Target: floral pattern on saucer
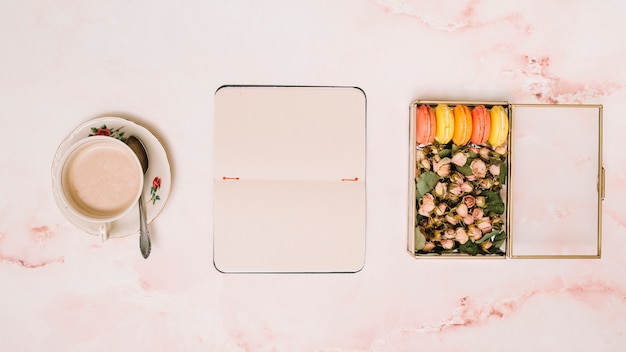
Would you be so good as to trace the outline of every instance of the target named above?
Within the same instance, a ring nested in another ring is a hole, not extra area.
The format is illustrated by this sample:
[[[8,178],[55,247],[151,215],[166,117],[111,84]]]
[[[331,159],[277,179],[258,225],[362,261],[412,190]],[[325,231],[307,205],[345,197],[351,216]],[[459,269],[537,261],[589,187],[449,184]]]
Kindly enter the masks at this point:
[[[125,136],[124,138],[125,132],[121,130],[125,127],[123,126],[116,128],[107,128],[106,124],[102,124],[100,128],[91,127],[91,132],[88,136],[109,136],[117,139],[125,143],[127,139]]]

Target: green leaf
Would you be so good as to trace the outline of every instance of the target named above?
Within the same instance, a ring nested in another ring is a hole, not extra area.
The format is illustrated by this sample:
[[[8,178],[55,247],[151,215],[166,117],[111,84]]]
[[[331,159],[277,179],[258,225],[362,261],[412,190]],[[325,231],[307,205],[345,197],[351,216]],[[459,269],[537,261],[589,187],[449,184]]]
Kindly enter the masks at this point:
[[[475,256],[479,253],[480,247],[476,242],[473,242],[468,240],[468,241],[461,245],[460,244],[459,250],[461,253],[465,253],[470,255]]]
[[[419,198],[423,197],[427,193],[433,189],[440,178],[435,172],[429,171],[421,174],[416,182],[416,197]]]
[[[456,166],[456,170],[458,171],[465,176],[469,176],[474,174],[473,173],[471,167],[468,165],[470,164],[469,159],[468,160],[464,166]]]
[[[499,233],[497,231],[493,231],[486,234],[480,239],[476,241],[474,242],[478,244],[479,244],[494,236]]]
[[[418,251],[424,248],[426,241],[424,234],[422,234],[419,228],[420,227],[415,227],[415,251]]]
[[[493,246],[497,248],[500,248],[504,243],[506,239],[506,232],[504,231],[500,231],[495,237],[493,243],[494,243]]]
[[[106,124],[103,124],[101,127],[101,129],[107,129]]]
[[[452,155],[452,150],[450,149],[444,149],[439,152],[439,156],[442,158],[451,157]]]
[[[119,138],[120,137],[123,137],[125,133],[126,132],[122,132],[118,133]]]
[[[92,134],[93,133],[97,133],[98,131],[98,129],[94,127],[91,127]]]
[[[506,163],[502,163],[500,166],[500,171],[499,180],[500,184],[505,185],[508,172],[507,164]]]
[[[156,200],[160,200],[161,199],[159,195],[157,195],[156,198]]]
[[[485,190],[482,194],[486,197],[486,204],[485,208],[489,211],[491,211],[497,214],[503,214],[505,210],[505,206],[500,196],[495,192],[489,190]]]

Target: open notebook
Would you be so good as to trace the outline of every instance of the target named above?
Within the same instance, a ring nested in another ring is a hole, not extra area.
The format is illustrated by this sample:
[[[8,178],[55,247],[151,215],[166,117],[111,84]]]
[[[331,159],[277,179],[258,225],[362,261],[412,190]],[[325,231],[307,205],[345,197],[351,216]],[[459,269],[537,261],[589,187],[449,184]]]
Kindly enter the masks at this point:
[[[366,209],[365,205],[366,97],[361,89],[348,87],[223,86],[215,93],[214,186],[214,266],[222,272],[357,272],[364,266]]]

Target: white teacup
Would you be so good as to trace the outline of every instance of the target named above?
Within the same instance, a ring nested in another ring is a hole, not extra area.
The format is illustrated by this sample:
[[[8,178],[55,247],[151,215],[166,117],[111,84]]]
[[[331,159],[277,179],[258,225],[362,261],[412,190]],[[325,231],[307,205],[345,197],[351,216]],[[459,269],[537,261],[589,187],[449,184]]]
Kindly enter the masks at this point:
[[[110,223],[123,217],[133,209],[142,191],[143,185],[143,173],[141,165],[136,155],[126,144],[114,138],[106,136],[94,136],[82,139],[70,147],[61,160],[56,172],[57,185],[62,203],[76,216],[87,221],[99,224],[99,234],[103,241],[108,240],[108,231]]]

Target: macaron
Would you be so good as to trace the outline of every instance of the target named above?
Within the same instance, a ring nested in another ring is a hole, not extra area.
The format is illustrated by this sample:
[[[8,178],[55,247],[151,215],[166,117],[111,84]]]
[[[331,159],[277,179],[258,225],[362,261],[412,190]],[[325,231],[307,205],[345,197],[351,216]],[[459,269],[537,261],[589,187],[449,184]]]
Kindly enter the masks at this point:
[[[507,113],[505,109],[501,106],[493,106],[490,110],[491,129],[488,141],[491,146],[496,147],[501,146],[507,139],[508,135],[509,125]]]
[[[431,107],[427,105],[422,105],[417,108],[416,114],[416,143],[419,145],[424,145],[432,143],[435,137],[436,131],[436,120],[435,113]]]
[[[490,135],[491,125],[491,121],[490,114],[487,108],[483,105],[479,105],[472,109],[472,133],[470,141],[475,144],[482,145],[486,143]]]
[[[454,131],[452,139],[453,143],[460,146],[468,143],[471,137],[472,133],[472,116],[470,111],[468,107],[463,105],[458,105],[453,109],[454,117]]]
[[[435,138],[439,143],[444,144],[448,143],[452,138],[454,131],[454,118],[452,109],[448,105],[444,104],[440,104],[435,107],[435,112],[437,123],[436,133]]]

